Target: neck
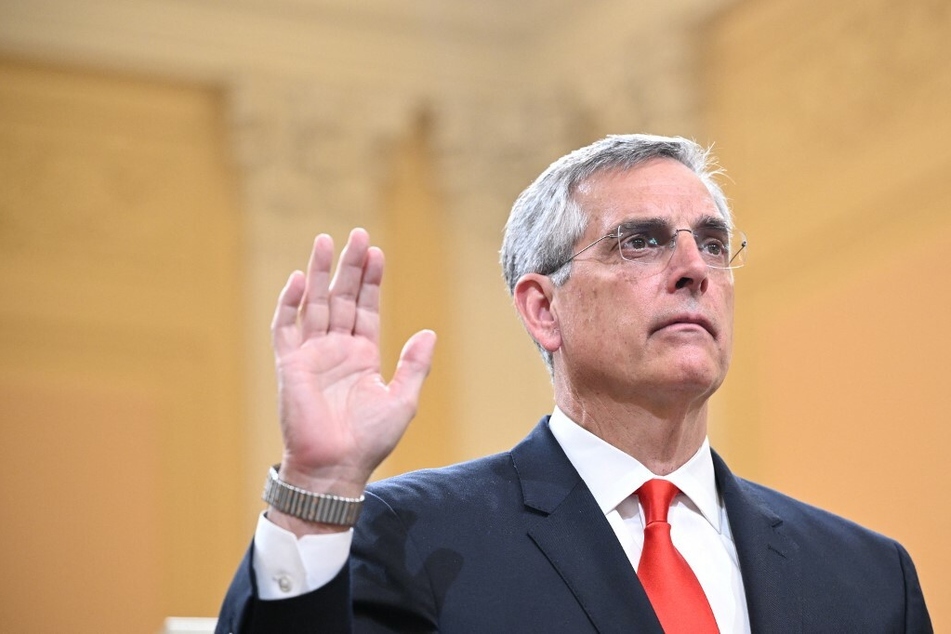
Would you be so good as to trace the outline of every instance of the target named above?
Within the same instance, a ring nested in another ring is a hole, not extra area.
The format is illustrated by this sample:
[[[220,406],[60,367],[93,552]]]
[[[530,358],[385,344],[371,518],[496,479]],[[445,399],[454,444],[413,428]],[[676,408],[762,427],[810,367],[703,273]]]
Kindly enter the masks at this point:
[[[695,454],[704,441],[707,431],[707,407],[705,397],[700,403],[648,404],[606,402],[602,399],[585,399],[576,394],[560,394],[555,396],[558,407],[573,420],[590,432],[635,458],[656,475],[667,475],[683,465]]]

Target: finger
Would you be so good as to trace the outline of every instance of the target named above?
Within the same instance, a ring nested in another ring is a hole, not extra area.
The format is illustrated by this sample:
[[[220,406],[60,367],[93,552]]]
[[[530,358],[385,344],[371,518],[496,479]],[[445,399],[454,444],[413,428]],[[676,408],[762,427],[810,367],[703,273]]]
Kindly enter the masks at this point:
[[[412,408],[414,414],[417,407],[420,392],[424,381],[430,370],[436,341],[436,334],[430,330],[423,330],[413,335],[404,346],[400,356],[394,376],[389,385],[390,390],[392,395]]]
[[[356,317],[353,331],[355,335],[365,337],[375,343],[379,343],[380,323],[379,309],[381,284],[384,266],[384,253],[376,247],[371,247],[368,251],[363,274],[363,278],[356,304]]]
[[[297,321],[300,303],[304,293],[305,283],[305,275],[300,271],[294,271],[289,277],[279,296],[271,324],[272,344],[275,354],[280,356],[300,346],[300,332]]]
[[[303,302],[300,307],[301,329],[304,338],[327,333],[329,320],[328,288],[330,277],[330,271],[332,264],[334,247],[332,238],[326,234],[320,234],[315,239],[313,248],[310,258],[303,297]]]
[[[369,243],[369,235],[362,229],[354,229],[351,233],[347,244],[341,253],[336,271],[330,285],[329,304],[329,322],[328,331],[351,334],[354,330],[356,313],[356,302],[361,287]]]

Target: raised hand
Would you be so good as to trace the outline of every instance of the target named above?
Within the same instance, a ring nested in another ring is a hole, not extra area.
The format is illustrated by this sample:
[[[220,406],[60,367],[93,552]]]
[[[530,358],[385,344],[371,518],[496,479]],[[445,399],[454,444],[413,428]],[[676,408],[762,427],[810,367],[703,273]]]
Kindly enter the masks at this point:
[[[333,242],[327,234],[316,237],[306,276],[295,270],[281,292],[272,323],[272,334],[279,385],[280,418],[284,444],[284,453],[280,473],[283,480],[312,491],[354,497],[360,496],[372,472],[396,445],[416,411],[421,386],[430,368],[436,335],[428,329],[415,334],[405,343],[394,376],[388,384],[381,375],[379,345],[379,301],[384,262],[383,251],[369,245],[369,236],[363,229],[354,229],[341,255],[332,279]],[[315,529],[272,509],[268,517],[300,534]]]

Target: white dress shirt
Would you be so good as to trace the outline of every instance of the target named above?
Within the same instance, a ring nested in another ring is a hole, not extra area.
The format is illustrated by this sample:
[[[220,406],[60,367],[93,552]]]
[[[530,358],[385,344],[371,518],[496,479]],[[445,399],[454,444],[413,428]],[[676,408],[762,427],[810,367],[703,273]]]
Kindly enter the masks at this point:
[[[674,483],[681,491],[672,502],[669,514],[672,541],[694,571],[709,600],[721,633],[749,634],[750,630],[745,594],[736,551],[725,510],[717,492],[709,444],[706,439],[698,451],[684,466],[663,478]],[[615,533],[632,566],[636,569],[643,545],[644,515],[634,491],[655,475],[635,459],[582,428],[555,407],[549,423],[552,433],[588,487]],[[253,562],[259,597],[265,600],[291,598],[318,588],[332,580],[347,563],[353,530],[337,533],[304,536],[300,538],[268,521],[262,513],[256,529]]]

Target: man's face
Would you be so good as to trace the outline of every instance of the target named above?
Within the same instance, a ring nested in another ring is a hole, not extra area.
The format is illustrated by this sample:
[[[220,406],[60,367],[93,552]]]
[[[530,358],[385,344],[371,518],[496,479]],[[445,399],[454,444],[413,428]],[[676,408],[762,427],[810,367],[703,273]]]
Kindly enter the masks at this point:
[[[616,402],[633,402],[644,406],[701,403],[721,385],[728,368],[732,344],[733,306],[733,272],[707,267],[690,232],[679,232],[676,247],[666,265],[652,270],[619,257],[616,239],[603,240],[574,260],[568,282],[553,291],[552,306],[560,334],[560,345],[555,353],[556,378],[579,397],[606,398]],[[582,183],[574,196],[590,220],[585,234],[575,246],[575,252],[625,223],[666,224],[671,230],[699,228],[724,221],[707,189],[691,170],[674,159],[660,158],[645,162],[630,170],[599,173]]]

